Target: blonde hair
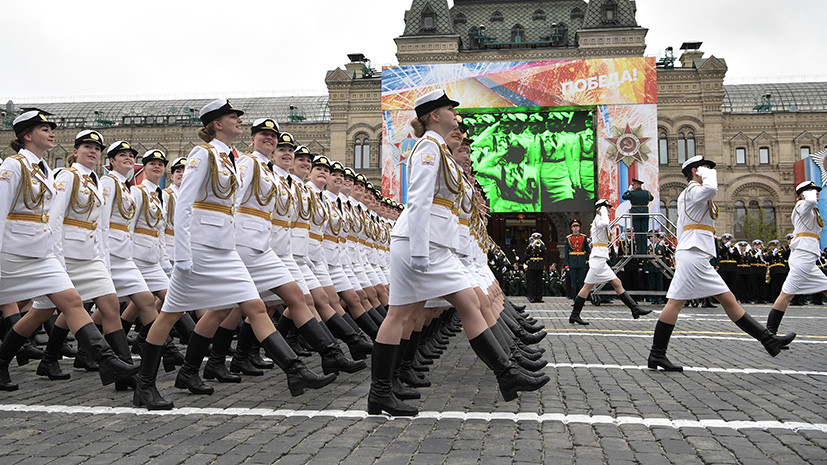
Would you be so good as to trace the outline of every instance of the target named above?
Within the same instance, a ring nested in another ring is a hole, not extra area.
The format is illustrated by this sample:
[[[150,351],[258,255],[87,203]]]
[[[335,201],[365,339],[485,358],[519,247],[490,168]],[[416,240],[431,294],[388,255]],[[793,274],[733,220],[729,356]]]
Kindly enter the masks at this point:
[[[418,138],[423,136],[427,129],[426,124],[430,116],[431,112],[427,114],[422,116],[415,119],[410,122],[410,126],[411,126],[414,132],[414,136]]]
[[[65,164],[65,166],[69,167],[70,166],[77,160],[77,156],[74,154],[70,154],[67,158]]]
[[[214,121],[199,129],[198,133],[198,137],[207,143],[211,142],[215,138],[216,132],[214,125]]]

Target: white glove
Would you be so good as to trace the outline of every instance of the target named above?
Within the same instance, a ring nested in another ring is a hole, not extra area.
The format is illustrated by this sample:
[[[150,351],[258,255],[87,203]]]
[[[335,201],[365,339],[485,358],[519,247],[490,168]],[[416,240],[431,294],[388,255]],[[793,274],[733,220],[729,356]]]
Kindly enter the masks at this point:
[[[633,190],[633,186],[631,183],[628,187],[629,192],[630,191]]]
[[[805,201],[817,201],[817,195],[818,195],[817,191],[813,189],[810,189],[803,192],[802,195]]]
[[[608,218],[608,213],[609,215],[608,208],[605,206],[601,206],[599,210],[599,215],[600,213],[601,217]]]
[[[428,271],[429,265],[429,257],[412,256],[410,260],[410,266],[414,269],[418,271],[424,272]]]
[[[192,271],[193,267],[193,262],[190,260],[183,260],[181,261],[176,261],[174,267],[175,269],[180,271],[186,274],[188,274]]]

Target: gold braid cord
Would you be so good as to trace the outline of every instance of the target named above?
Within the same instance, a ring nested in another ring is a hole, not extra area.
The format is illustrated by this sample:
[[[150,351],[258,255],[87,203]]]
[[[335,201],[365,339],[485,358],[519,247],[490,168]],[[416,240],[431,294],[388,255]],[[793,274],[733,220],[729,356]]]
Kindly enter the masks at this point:
[[[136,207],[134,202],[130,202],[129,206],[125,208],[123,204],[122,183],[112,174],[105,175],[111,178],[115,181],[115,191],[113,195],[113,203],[117,205],[120,216],[125,220],[131,220],[135,214]]]
[[[333,218],[333,214],[329,215],[330,217],[330,223],[329,221],[330,228],[334,235],[339,235],[342,229],[344,217],[340,211],[339,217],[339,221],[334,226]],[[332,209],[334,208],[338,208],[336,205],[328,201],[328,208]]]
[[[268,206],[276,194],[277,188],[275,183],[270,183],[270,188],[266,194],[263,192],[260,185],[261,181],[261,172],[262,168],[254,155],[244,155],[253,159],[253,173],[251,191],[248,193],[247,198],[242,200],[242,204],[245,204],[252,196],[254,194],[259,205],[264,207]],[[265,165],[264,169],[270,170]]]
[[[167,215],[166,223],[171,230],[174,226],[174,221],[175,199],[172,189],[168,188],[164,191],[168,193],[167,210]]]
[[[216,198],[224,200],[233,196],[237,188],[237,179],[234,173],[230,171],[229,179],[226,185],[222,185],[219,175],[218,166],[217,162],[213,153],[213,147],[209,145],[201,145],[200,147],[205,148],[209,155],[208,159],[209,163],[209,178],[207,183],[213,194]],[[205,196],[203,200],[207,199],[209,195],[209,191],[205,191]]]
[[[296,206],[298,218],[304,220],[310,220],[313,212],[311,210],[311,201],[308,201],[308,206],[305,210],[304,204],[304,200],[306,197],[307,191],[307,187],[302,184],[297,182],[293,184],[296,186],[297,193],[296,200]],[[312,195],[310,197],[312,200]]]
[[[69,208],[76,213],[80,215],[91,213],[95,205],[95,198],[93,194],[89,196],[85,204],[81,205],[78,201],[78,194],[80,187],[80,183],[81,177],[74,168],[70,168],[67,170],[73,174],[73,179],[72,188],[70,193]]]
[[[293,197],[290,189],[285,180],[280,178],[279,194],[276,198],[275,209],[275,213],[280,216],[286,216],[289,214],[291,205],[293,201]],[[286,192],[287,196],[282,196],[281,193],[282,191]],[[282,198],[286,199],[282,203]]]
[[[321,196],[317,198],[317,195],[311,190],[309,190],[310,195],[309,200],[309,208],[311,215],[311,220],[314,225],[322,225],[328,218],[328,211],[324,208],[322,203],[320,206],[319,202],[322,202]],[[321,218],[318,222],[316,219],[319,215]],[[321,209],[321,214],[318,213]]]
[[[151,213],[149,206],[150,200],[149,196],[146,191],[143,187],[139,187],[142,194],[142,213],[144,217],[145,221],[149,228],[154,228],[158,225],[162,218],[162,211],[158,209],[157,213]]]
[[[15,205],[20,196],[23,195],[23,201],[26,208],[33,211],[44,205],[46,189],[44,189],[42,185],[39,190],[38,194],[34,194],[32,187],[32,175],[40,171],[39,167],[33,168],[31,172],[28,169],[24,161],[25,156],[19,155],[12,157],[17,160],[21,166],[21,190],[19,190],[14,202]]]

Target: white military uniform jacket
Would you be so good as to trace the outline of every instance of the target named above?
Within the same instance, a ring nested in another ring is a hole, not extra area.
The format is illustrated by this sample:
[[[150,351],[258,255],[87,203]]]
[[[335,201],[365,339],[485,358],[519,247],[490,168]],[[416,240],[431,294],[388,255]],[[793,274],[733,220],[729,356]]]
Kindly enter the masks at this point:
[[[346,261],[346,256],[343,252],[344,242],[341,241],[346,239],[345,219],[340,204],[338,196],[328,191],[323,191],[323,196],[328,209],[329,217],[325,226],[324,249],[326,258],[329,265],[340,266],[344,265]]]
[[[220,140],[214,139],[209,144],[196,147],[190,152],[182,181],[174,216],[175,228],[175,247],[176,261],[192,260],[191,244],[198,244],[222,250],[231,250],[235,248],[235,232],[233,212],[237,182],[237,174],[232,161],[232,150]]]
[[[163,193],[163,205],[165,210],[165,214],[164,218],[165,222],[164,240],[164,244],[167,258],[173,262],[175,258],[174,247],[175,243],[174,230],[174,213],[177,202],[177,198],[179,190],[178,186],[173,184],[162,191]]]
[[[237,160],[236,164],[240,179],[240,185],[236,194],[237,203],[236,214],[236,244],[245,246],[260,252],[264,252],[270,249],[271,238],[270,233],[272,226],[272,214],[280,184],[268,166],[268,161],[264,155],[257,152],[242,156]]]
[[[820,236],[823,223],[818,211],[818,202],[809,200],[799,200],[796,204],[791,215],[791,219],[794,227],[793,238],[790,244],[790,250],[801,250],[809,252],[817,256],[821,255],[820,242]]]
[[[292,181],[290,182],[293,188],[292,192],[294,199],[294,203],[295,209],[291,217],[291,233],[292,239],[291,244],[294,256],[304,257],[308,256],[309,248],[309,238],[311,213],[310,200],[312,194],[299,177],[291,174]]]
[[[276,195],[276,201],[271,220],[272,227],[271,231],[270,244],[277,255],[282,256],[290,255],[293,253],[292,246],[291,221],[296,215],[295,199],[293,193],[293,181],[289,173],[274,164],[272,167],[274,175],[277,179],[278,191]]]
[[[131,227],[135,214],[135,200],[126,182],[126,178],[116,171],[112,171],[101,178],[100,186],[104,199],[104,205],[101,212],[100,219],[105,262],[109,265],[109,254],[127,260],[133,260],[133,247],[131,237]]]
[[[33,258],[44,258],[55,253],[51,230],[48,223],[48,214],[56,192],[52,172],[47,165],[45,174],[39,165],[40,158],[28,150],[22,148],[18,155],[7,158],[0,166],[0,250],[6,253]]]
[[[104,201],[102,193],[95,183],[97,175],[88,168],[75,162],[70,168],[61,170],[56,179],[55,184],[57,192],[49,214],[49,223],[55,242],[55,251],[59,260],[65,265],[64,257],[79,260],[90,260],[103,257],[102,235],[99,220]]]
[[[330,214],[327,203],[323,200],[323,192],[309,180],[305,185],[309,195],[309,202],[311,215],[309,232],[310,240],[308,251],[308,257],[315,262],[323,262],[326,254],[323,244],[326,231],[326,225]]]
[[[162,202],[163,194],[160,187],[145,178],[140,185],[132,187],[132,194],[135,200],[136,212],[133,224],[133,258],[149,263],[163,263],[163,267],[169,261],[164,244],[166,224],[164,220],[165,212]]]
[[[608,213],[604,213],[602,208],[595,217],[591,225],[590,233],[592,245],[591,246],[590,258],[602,258],[608,260],[609,254],[608,244],[610,239],[609,228],[610,221],[609,220]]]
[[[715,221],[713,216],[717,216],[717,208],[712,201],[718,190],[717,176],[714,170],[705,171],[702,177],[703,185],[693,180],[678,197],[677,247],[675,251],[695,248],[706,253],[711,257],[716,256],[716,248],[714,236],[714,227]]]
[[[459,223],[455,206],[462,191],[463,182],[461,169],[451,158],[443,138],[434,131],[427,131],[416,145],[408,161],[408,181],[409,188],[406,208],[399,217],[392,233],[392,237],[410,239],[410,256],[428,257],[431,243],[454,250],[458,249]]]

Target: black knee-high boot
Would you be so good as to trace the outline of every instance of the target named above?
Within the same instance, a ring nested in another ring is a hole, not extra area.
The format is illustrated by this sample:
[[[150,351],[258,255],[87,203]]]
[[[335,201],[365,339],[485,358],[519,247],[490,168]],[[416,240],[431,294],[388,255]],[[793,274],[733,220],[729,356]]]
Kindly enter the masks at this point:
[[[288,344],[293,352],[300,357],[306,357],[312,355],[309,351],[304,349],[299,341],[298,332],[296,327],[292,320],[286,316],[282,315],[279,319],[276,325],[276,328]]]
[[[423,377],[425,376],[420,377],[412,367],[413,361],[417,352],[418,340],[418,334],[411,333],[410,339],[400,339],[400,350],[398,356],[400,359],[399,380],[410,386],[415,388],[431,386],[431,382]]]
[[[58,356],[58,360],[62,357],[75,357],[77,351],[69,345],[65,337],[59,351]],[[47,335],[51,335],[52,330],[55,326],[57,315],[53,315],[50,319],[46,321],[43,325]],[[44,355],[45,357],[45,350]]]
[[[405,352],[407,344],[411,342],[405,339],[401,339],[397,355],[395,361],[392,379],[392,392],[401,400],[419,399],[422,395],[420,393],[411,387],[403,385],[400,379],[401,365],[401,358],[400,354]]]
[[[773,308],[768,314],[767,325],[767,329],[773,334],[777,334],[780,323],[784,316],[786,312],[777,310]],[[789,346],[785,345],[780,348],[783,350],[789,350]]]
[[[43,352],[36,348],[30,341],[30,337],[27,337],[22,346],[16,351],[16,359],[19,366],[22,366],[28,364],[30,360],[37,359],[41,359],[43,355]],[[20,313],[15,313],[4,319],[4,327],[3,329],[7,334],[22,317]],[[3,334],[3,339],[5,338],[5,334]]]
[[[335,373],[321,376],[308,369],[278,332],[275,331],[261,341],[262,347],[267,355],[286,373],[289,390],[292,396],[297,396],[303,394],[305,389],[318,389],[331,383],[336,377]]]
[[[354,360],[364,360],[372,350],[372,344],[360,336],[361,331],[357,332],[349,325],[343,317],[336,313],[325,322],[326,326],[337,339],[341,340],[347,344],[351,355]]]
[[[174,325],[174,327],[178,335],[180,343],[186,345],[189,343],[189,339],[195,328],[196,323],[195,322],[188,312],[184,312],[178,320]]]
[[[255,336],[252,326],[247,321],[243,322],[239,331],[238,340],[235,353],[232,358],[230,365],[230,373],[239,373],[251,376],[263,376],[264,372],[253,365],[249,357]]]
[[[400,346],[374,342],[372,358],[371,385],[367,402],[367,412],[372,415],[380,415],[383,411],[393,416],[413,416],[418,413],[418,409],[404,403],[397,398],[392,389],[393,375],[396,360]]]
[[[137,384],[133,396],[133,405],[137,407],[145,407],[149,410],[169,410],[173,408],[173,403],[163,399],[157,389],[156,384],[157,373],[160,366],[164,345],[155,345],[147,342],[144,347],[140,369],[137,378]]]
[[[370,339],[375,341],[378,331],[379,327],[367,311],[358,317],[354,318],[354,320],[361,330],[370,337]]]
[[[118,330],[111,333],[104,335],[104,338],[119,358],[127,364],[132,364],[132,360],[129,347],[126,336],[123,330]],[[119,378],[115,380],[115,385],[116,391],[123,391],[136,387],[136,376],[131,376],[124,378]]]
[[[107,385],[112,383],[119,379],[127,379],[138,372],[139,366],[121,360],[105,340],[94,324],[90,322],[76,331],[75,335],[80,347],[98,363],[99,367],[99,375],[103,385]]]
[[[332,373],[338,375],[340,370],[349,373],[353,373],[366,368],[366,364],[361,361],[355,361],[347,359],[344,355],[336,342],[328,336],[323,327],[315,318],[311,318],[298,329],[303,338],[309,342],[313,347],[322,357],[322,368],[324,374]]]
[[[477,336],[468,341],[472,348],[478,356],[496,375],[501,393],[506,401],[515,400],[518,391],[533,391],[539,389],[551,380],[547,375],[534,377],[523,372],[512,362],[508,358],[507,354],[498,343],[492,331],[488,328]]]
[[[744,313],[742,317],[738,319],[735,323],[739,328],[760,342],[771,356],[776,357],[783,347],[789,345],[796,336],[796,333],[791,333],[784,336],[775,336],[768,328],[761,325],[748,314]]]
[[[241,377],[237,375],[230,373],[225,364],[227,354],[228,354],[234,333],[234,329],[227,329],[219,326],[215,333],[212,342],[212,349],[203,373],[204,378],[209,380],[216,379],[222,383],[237,383],[241,382]]]
[[[380,315],[384,319],[387,315],[387,310],[385,306],[383,306],[380,302],[380,305],[375,308]]]
[[[11,382],[10,375],[8,369],[11,361],[26,341],[28,338],[19,334],[12,328],[7,330],[0,347],[0,390],[5,391],[13,391],[18,389],[18,385]]]
[[[71,375],[62,371],[58,361],[61,355],[60,351],[69,333],[68,329],[61,328],[51,324],[51,330],[44,354],[36,370],[36,375],[45,376],[50,380],[65,380],[70,379]]]
[[[653,311],[650,309],[645,309],[641,308],[628,292],[624,291],[623,293],[619,295],[621,300],[631,311],[633,318],[636,319],[643,315],[647,315]]]
[[[190,336],[190,341],[188,345],[183,366],[180,369],[176,377],[175,388],[188,389],[192,394],[211,395],[214,391],[213,387],[206,385],[202,380],[198,374],[201,364],[209,348],[212,339],[201,335],[194,331]]]
[[[658,320],[655,329],[653,339],[653,344],[647,361],[649,369],[656,370],[660,367],[667,371],[683,372],[683,366],[673,364],[666,356],[667,349],[674,325]]]
[[[261,346],[259,341],[255,337],[251,345],[249,357],[251,364],[257,368],[262,369],[270,369],[274,368],[275,364],[271,361],[266,360],[261,357],[260,352]]]
[[[585,303],[587,299],[580,297],[578,294],[574,299],[573,307],[572,312],[569,318],[569,323],[572,324],[589,325],[589,322],[581,319],[580,314]]]
[[[530,372],[537,372],[544,368],[549,363],[544,360],[532,360],[523,356],[521,351],[518,348],[515,341],[508,336],[502,329],[499,322],[492,326],[490,328],[495,337],[505,352],[510,355],[508,358]]]
[[[371,308],[366,311],[366,313],[368,313],[375,323],[377,327],[381,327],[382,322],[384,321],[384,317],[375,309],[377,308]]]

